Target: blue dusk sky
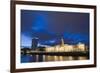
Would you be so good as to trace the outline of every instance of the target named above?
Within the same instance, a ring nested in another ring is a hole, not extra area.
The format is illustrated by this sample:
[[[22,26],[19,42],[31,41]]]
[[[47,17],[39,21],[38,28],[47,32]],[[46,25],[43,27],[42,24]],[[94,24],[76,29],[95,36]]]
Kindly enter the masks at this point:
[[[28,10],[21,10],[21,46],[31,46],[31,42],[32,38],[37,37],[35,38],[39,38],[39,44],[47,45],[54,44],[59,44],[61,39],[62,38],[63,38],[66,44],[76,44],[80,42],[87,44],[89,47],[89,13],[84,13],[68,12],[62,12],[48,11],[44,11]]]

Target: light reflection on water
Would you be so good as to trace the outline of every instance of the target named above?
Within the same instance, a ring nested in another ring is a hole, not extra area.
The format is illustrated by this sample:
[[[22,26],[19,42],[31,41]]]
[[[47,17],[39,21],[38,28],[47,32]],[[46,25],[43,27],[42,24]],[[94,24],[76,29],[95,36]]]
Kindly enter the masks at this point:
[[[43,56],[45,57],[44,60],[45,61],[64,61],[77,60],[86,60],[88,58],[84,57],[80,57],[82,56],[77,57],[69,56]]]
[[[75,56],[77,57],[73,56],[75,57],[71,56],[56,56],[42,55],[33,55],[35,56],[29,55],[22,55],[21,58],[21,63],[32,62],[43,62],[56,61],[65,61],[78,60],[87,60],[88,59],[87,56]]]

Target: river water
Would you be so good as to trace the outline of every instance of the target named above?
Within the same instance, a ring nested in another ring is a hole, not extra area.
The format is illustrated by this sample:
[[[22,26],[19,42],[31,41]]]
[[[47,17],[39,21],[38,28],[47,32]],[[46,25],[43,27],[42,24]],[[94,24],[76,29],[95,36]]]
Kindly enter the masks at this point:
[[[43,55],[21,55],[21,63],[35,62],[44,62],[57,61],[65,61],[78,60],[87,60],[89,58],[86,56],[57,56]]]

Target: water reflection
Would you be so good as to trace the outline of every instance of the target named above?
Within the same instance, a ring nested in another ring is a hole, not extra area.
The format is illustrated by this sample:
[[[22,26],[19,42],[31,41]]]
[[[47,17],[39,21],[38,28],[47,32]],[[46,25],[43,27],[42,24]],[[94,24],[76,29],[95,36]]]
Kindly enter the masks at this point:
[[[79,57],[68,56],[45,56],[44,61],[63,61],[76,60],[86,60],[88,58],[86,57],[79,56]]]
[[[22,63],[29,62],[43,62],[56,61],[65,61],[78,60],[85,60],[89,58],[86,56],[57,56],[43,55],[22,55],[21,57],[21,61]]]

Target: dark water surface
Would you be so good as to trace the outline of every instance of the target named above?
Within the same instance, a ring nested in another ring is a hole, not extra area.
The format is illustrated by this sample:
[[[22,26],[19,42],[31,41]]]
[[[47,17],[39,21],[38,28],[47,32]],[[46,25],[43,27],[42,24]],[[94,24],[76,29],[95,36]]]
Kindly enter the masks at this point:
[[[73,56],[56,56],[42,55],[21,55],[21,63],[25,63],[34,62],[43,62],[56,61],[64,61],[77,60],[87,60],[89,58],[86,56],[75,56],[77,57]]]

